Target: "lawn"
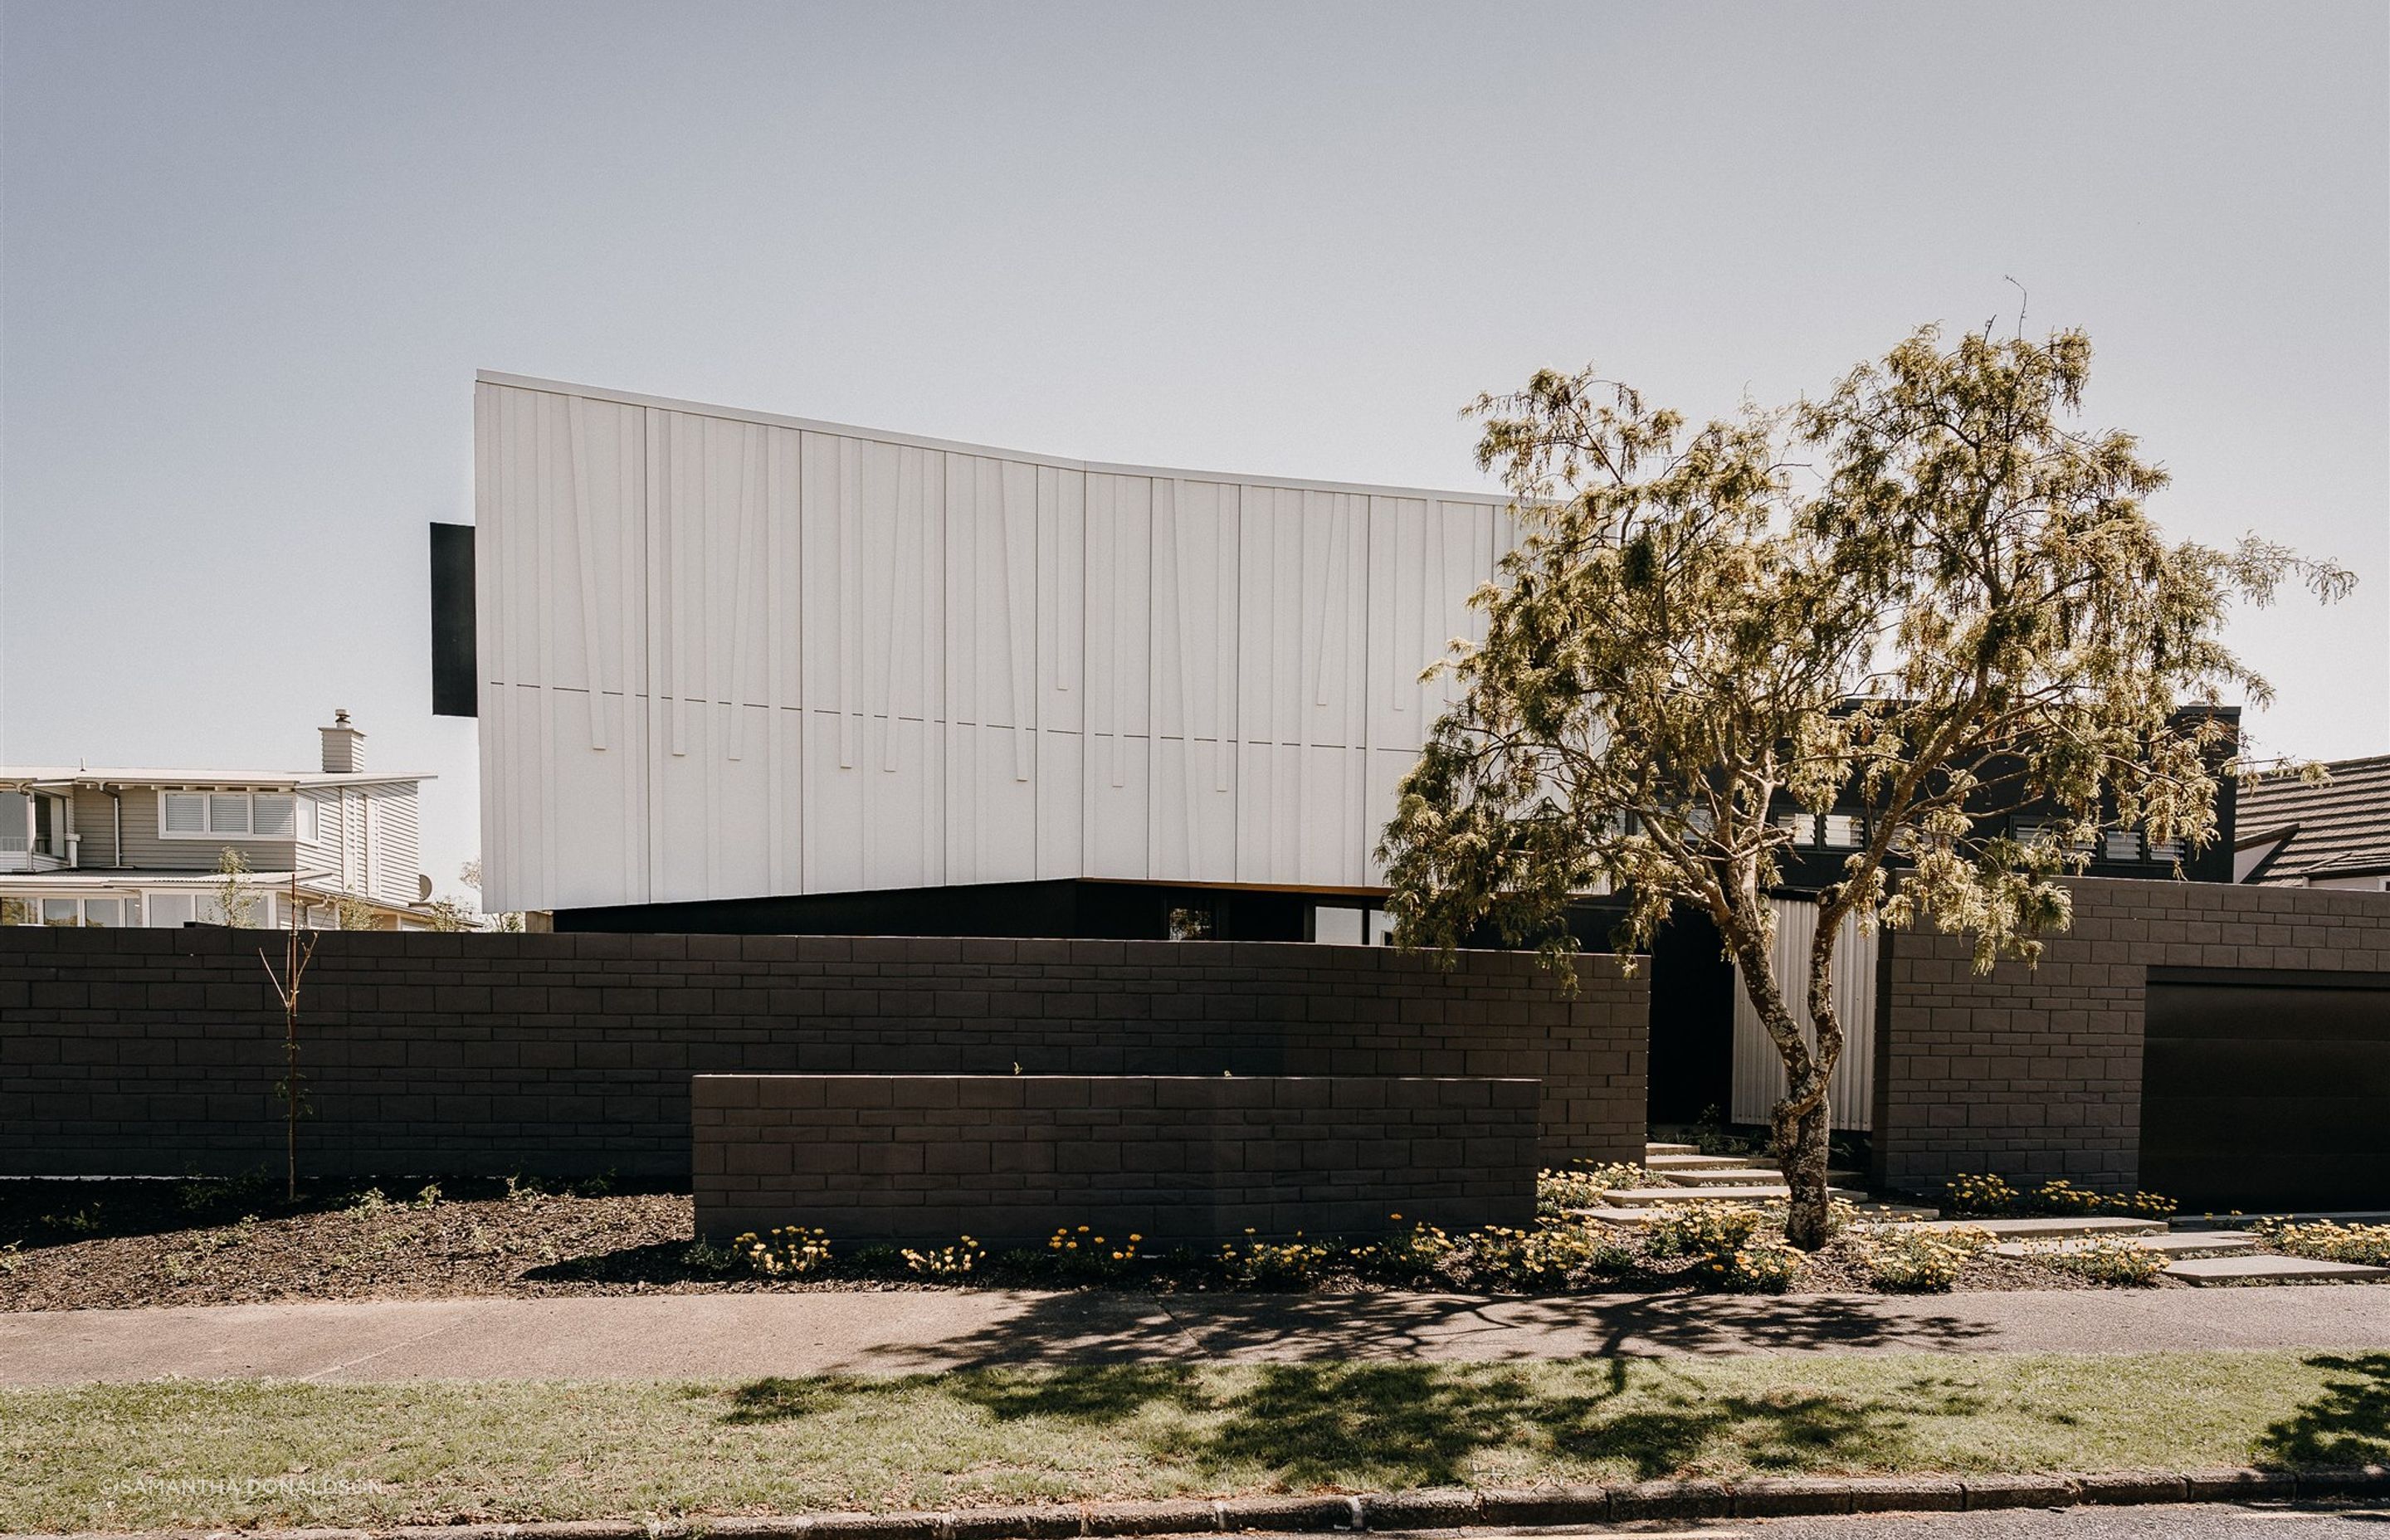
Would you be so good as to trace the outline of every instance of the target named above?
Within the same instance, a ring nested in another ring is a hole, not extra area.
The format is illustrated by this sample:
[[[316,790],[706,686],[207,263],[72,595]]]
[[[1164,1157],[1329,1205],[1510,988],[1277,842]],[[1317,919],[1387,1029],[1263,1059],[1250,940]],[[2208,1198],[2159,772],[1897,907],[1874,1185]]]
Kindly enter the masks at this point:
[[[0,1531],[121,1530],[154,1526],[556,1519],[957,1506],[1029,1500],[1347,1490],[1752,1473],[2082,1470],[2246,1464],[2340,1464],[2390,1458],[2390,1354],[2231,1353],[2138,1355],[1773,1356],[1697,1361],[1599,1360],[1480,1365],[1415,1363],[985,1369],[938,1376],[700,1383],[439,1383],[335,1385],[254,1381],[178,1381],[0,1391]]]

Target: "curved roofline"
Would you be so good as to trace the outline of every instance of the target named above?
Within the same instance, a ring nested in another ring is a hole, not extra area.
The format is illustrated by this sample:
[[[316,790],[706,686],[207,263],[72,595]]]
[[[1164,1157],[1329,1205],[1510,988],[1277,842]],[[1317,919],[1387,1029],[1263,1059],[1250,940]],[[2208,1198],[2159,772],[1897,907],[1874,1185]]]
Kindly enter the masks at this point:
[[[808,418],[483,369],[476,371],[476,382],[777,427],[854,437],[919,448],[1090,472],[1231,483],[1262,483],[1302,490],[1433,500],[1509,508],[1513,501],[1507,494],[1305,479],[1262,473],[1200,469],[1096,461]]]

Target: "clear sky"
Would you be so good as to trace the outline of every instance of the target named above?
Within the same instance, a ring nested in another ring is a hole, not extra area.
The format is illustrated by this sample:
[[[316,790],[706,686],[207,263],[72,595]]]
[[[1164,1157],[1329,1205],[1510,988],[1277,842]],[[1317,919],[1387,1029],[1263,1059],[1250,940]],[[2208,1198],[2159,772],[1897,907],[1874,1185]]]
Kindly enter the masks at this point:
[[[482,366],[1093,458],[1429,485],[1478,486],[1457,405],[1477,391],[1588,360],[1697,416],[1817,388],[1925,320],[1977,327],[2030,289],[2029,327],[2085,326],[2098,348],[2088,418],[2134,430],[2176,478],[2157,509],[2172,531],[2222,542],[2255,528],[2358,569],[2358,596],[2328,611],[2297,600],[2236,620],[2233,638],[2283,692],[2255,731],[2276,750],[2332,758],[2390,751],[2390,12],[2381,5],[1353,5],[126,4],[6,0],[0,11],[0,761],[307,765],[332,706],[353,711],[375,766],[429,770],[425,865],[445,892],[476,843],[473,723],[429,716],[425,523],[469,520],[470,377]]]

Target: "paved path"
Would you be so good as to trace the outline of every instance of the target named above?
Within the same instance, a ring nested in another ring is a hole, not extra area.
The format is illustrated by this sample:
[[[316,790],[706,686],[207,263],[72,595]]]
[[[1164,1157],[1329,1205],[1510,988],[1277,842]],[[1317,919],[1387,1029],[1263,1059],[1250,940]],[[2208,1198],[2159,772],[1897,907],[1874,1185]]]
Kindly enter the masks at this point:
[[[1614,1354],[1654,1355],[1794,1352],[1998,1351],[2112,1352],[2283,1347],[2390,1348],[2390,1285],[2209,1290],[1987,1292],[1933,1297],[1613,1295],[1522,1301],[1404,1293],[1351,1296],[1141,1295],[992,1290],[719,1294],[342,1303],[0,1314],[0,1383],[49,1383],[163,1377],[280,1377],[318,1380],[702,1378],[924,1371],[988,1363],[1379,1357],[1477,1360]]]

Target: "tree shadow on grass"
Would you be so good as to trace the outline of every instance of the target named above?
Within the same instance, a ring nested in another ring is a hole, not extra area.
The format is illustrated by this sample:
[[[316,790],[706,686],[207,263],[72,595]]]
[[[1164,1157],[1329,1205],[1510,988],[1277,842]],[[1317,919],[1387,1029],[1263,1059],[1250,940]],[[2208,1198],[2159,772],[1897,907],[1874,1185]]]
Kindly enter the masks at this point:
[[[1662,1362],[1614,1360],[1554,1364],[1307,1363],[1262,1365],[1214,1374],[1190,1364],[1086,1366],[1050,1369],[978,1368],[939,1377],[938,1389],[1004,1421],[1035,1419],[1053,1426],[1058,1438],[1100,1434],[1135,1441],[1145,1457],[1208,1477],[1266,1475],[1289,1488],[1351,1483],[1404,1488],[1482,1481],[1488,1457],[1510,1456],[1531,1466],[1564,1465],[1650,1479],[1713,1468],[1783,1470],[1882,1468],[1901,1462],[1918,1421],[1982,1411],[1980,1395],[1930,1376],[1859,1399],[1805,1390],[1753,1393],[1720,1393]],[[757,1380],[736,1390],[722,1420],[739,1425],[789,1420],[893,1391],[902,1381],[845,1377],[828,1380]]]
[[[2330,1380],[2316,1399],[2269,1427],[2260,1438],[2257,1453],[2262,1463],[2294,1467],[2351,1466],[2390,1461],[2390,1351],[2352,1354],[2319,1354],[2304,1360],[2310,1367],[2345,1376]]]

